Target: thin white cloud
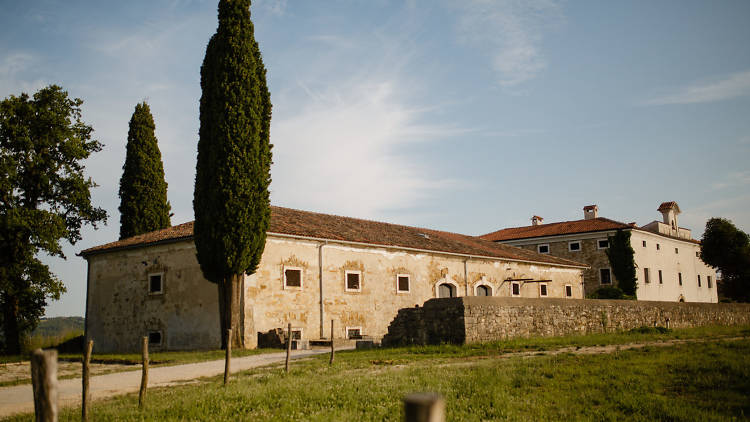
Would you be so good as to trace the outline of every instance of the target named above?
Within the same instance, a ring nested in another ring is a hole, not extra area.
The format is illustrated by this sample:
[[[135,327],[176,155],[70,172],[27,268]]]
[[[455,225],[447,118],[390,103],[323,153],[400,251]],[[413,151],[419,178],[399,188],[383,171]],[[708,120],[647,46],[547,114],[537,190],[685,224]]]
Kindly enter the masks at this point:
[[[720,80],[704,83],[694,84],[686,87],[675,93],[662,96],[647,101],[645,105],[693,104],[720,101],[750,95],[750,70],[732,74]]]
[[[419,123],[420,111],[412,109],[398,98],[399,84],[396,80],[378,79],[356,80],[328,87],[325,91],[311,95],[299,111],[283,116],[275,116],[272,122],[272,136],[274,147],[272,202],[276,204],[361,217],[377,218],[387,211],[412,206],[433,195],[440,189],[455,187],[455,182],[442,177],[417,156],[404,155],[399,149],[407,141],[436,141],[447,131],[443,128]]]
[[[38,61],[34,55],[24,52],[14,52],[4,57],[0,62],[0,98],[5,98],[10,95],[18,95],[24,92],[30,95],[47,85],[46,81],[41,78],[29,78],[28,71],[33,70]]]
[[[459,38],[463,41],[479,49],[485,50],[490,59],[491,68],[497,73],[497,81],[499,85],[506,87],[516,86],[534,78],[547,67],[540,45],[546,30],[562,21],[562,15],[559,5],[553,0],[467,0],[456,4],[460,12],[458,27]]]
[[[716,190],[725,189],[725,188],[750,185],[750,171],[744,170],[746,171],[738,171],[732,172],[727,175],[723,181],[712,183],[712,188]]]

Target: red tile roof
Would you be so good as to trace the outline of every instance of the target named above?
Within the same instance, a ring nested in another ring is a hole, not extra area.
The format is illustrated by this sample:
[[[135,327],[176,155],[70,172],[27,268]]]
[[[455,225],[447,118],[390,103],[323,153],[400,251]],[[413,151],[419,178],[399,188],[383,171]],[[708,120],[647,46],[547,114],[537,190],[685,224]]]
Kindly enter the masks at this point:
[[[587,265],[578,262],[537,253],[523,249],[495,243],[476,237],[447,232],[325,214],[316,213],[272,206],[272,216],[268,233],[286,235],[371,244],[399,248],[406,248],[465,255],[479,256],[566,266],[587,267]],[[83,250],[79,255],[86,256],[121,249],[142,247],[159,243],[193,239],[193,221],[161,230],[147,233]]]
[[[495,242],[500,241],[570,234],[612,230],[628,228],[633,228],[626,224],[605,218],[599,217],[597,218],[569,221],[510,228],[500,230],[480,236],[479,237],[483,239]]]
[[[661,211],[676,208],[678,212],[680,212],[679,207],[675,201],[667,201],[669,202],[664,202],[660,204],[659,208],[656,210]]]

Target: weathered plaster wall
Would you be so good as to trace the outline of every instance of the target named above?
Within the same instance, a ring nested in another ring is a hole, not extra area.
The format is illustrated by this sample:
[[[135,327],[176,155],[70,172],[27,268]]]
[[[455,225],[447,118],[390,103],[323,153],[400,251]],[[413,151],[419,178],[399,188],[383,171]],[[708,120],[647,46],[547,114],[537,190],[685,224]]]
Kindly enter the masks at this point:
[[[219,346],[218,295],[216,286],[203,278],[192,242],[179,242],[143,248],[125,250],[90,256],[88,260],[90,268],[88,295],[88,337],[94,341],[96,352],[136,352],[140,350],[142,337],[147,335],[149,331],[161,331],[163,336],[162,347],[151,346],[152,349],[190,349],[215,348]],[[148,277],[150,273],[163,273],[163,294],[149,294]]]
[[[473,297],[449,299],[436,299],[426,302],[423,307],[400,310],[396,318],[391,322],[388,333],[382,341],[388,345],[411,344],[438,344],[442,342],[461,343],[487,342],[516,337],[545,336],[556,336],[631,329],[643,326],[665,326],[667,318],[671,328],[680,328],[713,325],[750,325],[750,304],[723,304],[625,301],[609,300],[543,299]]]
[[[363,335],[380,337],[386,333],[388,325],[400,309],[423,304],[426,300],[437,297],[439,283],[454,285],[458,296],[474,295],[479,284],[490,287],[494,296],[511,296],[511,287],[506,278],[552,279],[547,285],[549,297],[564,297],[564,285],[571,285],[573,297],[582,298],[581,269],[483,259],[467,259],[456,256],[322,242],[269,235],[257,273],[245,277],[243,303],[244,335],[247,347],[257,347],[257,334],[292,324],[293,329],[302,331],[302,339],[330,338],[330,320],[335,320],[335,338],[345,338],[347,327],[361,329]],[[142,337],[150,330],[162,330],[166,349],[216,348],[220,343],[216,287],[202,277],[192,240],[175,243],[92,255],[89,259],[91,276],[89,294],[89,333],[99,351],[137,351]],[[148,295],[147,274],[164,271],[165,291],[162,295]],[[284,267],[302,269],[302,287],[284,287]],[[361,271],[361,291],[345,291],[345,274],[347,270]],[[521,297],[539,297],[539,283],[521,284]],[[397,273],[410,275],[409,292],[397,292]],[[321,334],[320,291],[320,254],[322,250],[323,321]],[[465,278],[465,260],[468,285]]]

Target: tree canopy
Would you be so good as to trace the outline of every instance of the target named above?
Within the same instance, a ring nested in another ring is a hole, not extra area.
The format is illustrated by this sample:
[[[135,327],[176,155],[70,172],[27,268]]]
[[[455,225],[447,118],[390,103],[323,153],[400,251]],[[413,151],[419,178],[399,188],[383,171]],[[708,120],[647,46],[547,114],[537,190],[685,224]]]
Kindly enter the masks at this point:
[[[618,230],[614,235],[609,237],[609,247],[606,252],[612,269],[612,272],[617,282],[617,286],[627,295],[635,297],[637,288],[636,273],[636,266],[634,258],[634,251],[630,243],[631,235],[630,231],[622,230]]]
[[[266,83],[266,73],[250,17],[250,0],[220,0],[218,7],[219,24],[217,31],[209,41],[201,70],[200,124],[194,200],[195,223],[194,232],[197,255],[203,274],[208,280],[218,284],[222,346],[226,345],[225,332],[226,328],[234,328],[232,343],[240,347],[244,341],[239,329],[241,283],[243,273],[254,274],[265,246],[266,232],[270,219],[270,203],[268,187],[270,183],[271,147],[269,140],[271,109],[270,95]]]
[[[81,99],[71,99],[61,87],[53,85],[40,90],[31,98],[26,94],[9,97],[0,102],[0,304],[3,310],[2,320],[7,353],[20,353],[20,336],[35,327],[49,299],[58,299],[65,290],[63,283],[38,258],[39,253],[64,258],[61,242],[66,241],[74,244],[81,239],[81,228],[89,223],[96,228],[97,223],[106,221],[106,211],[91,204],[90,189],[97,185],[84,175],[84,160],[103,146],[97,141],[91,139],[93,129],[81,121]]]
[[[739,229],[729,220],[722,218],[711,218],[706,225],[701,244],[701,259],[707,264],[719,269],[722,279],[722,294],[726,297],[737,301],[750,302],[750,239],[748,234]]]
[[[120,239],[164,228],[170,227],[170,205],[167,199],[167,185],[165,178],[162,159],[155,134],[155,124],[149,106],[145,101],[136,105],[129,126],[126,157],[120,182],[119,193],[121,200],[119,208],[120,214]]]

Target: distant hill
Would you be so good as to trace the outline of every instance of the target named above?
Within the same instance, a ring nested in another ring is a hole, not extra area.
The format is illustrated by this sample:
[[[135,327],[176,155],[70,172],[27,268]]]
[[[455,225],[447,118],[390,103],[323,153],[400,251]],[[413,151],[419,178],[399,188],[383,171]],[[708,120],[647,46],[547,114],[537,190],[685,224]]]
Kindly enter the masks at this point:
[[[53,317],[51,318],[42,318],[39,323],[36,329],[32,332],[32,336],[46,337],[61,336],[74,331],[84,331],[84,317]]]

